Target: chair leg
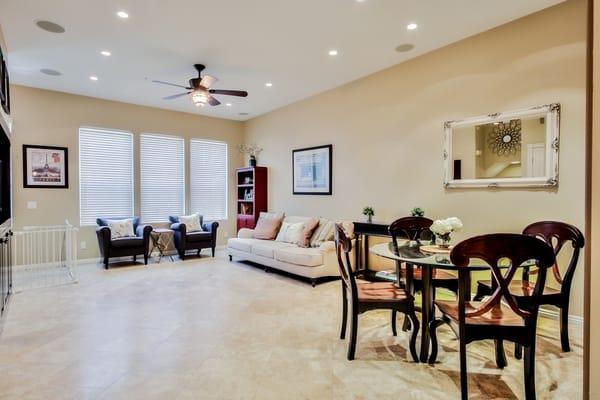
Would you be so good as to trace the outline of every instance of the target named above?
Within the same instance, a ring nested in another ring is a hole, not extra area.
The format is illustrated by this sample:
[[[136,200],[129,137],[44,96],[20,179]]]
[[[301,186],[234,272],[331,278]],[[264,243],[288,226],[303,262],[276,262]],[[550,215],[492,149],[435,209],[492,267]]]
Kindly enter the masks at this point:
[[[417,337],[420,326],[419,321],[415,314],[414,310],[409,314],[407,314],[410,319],[412,327],[412,331],[409,344],[409,348],[414,362],[419,362],[419,358],[416,347]]]
[[[482,300],[484,296],[488,294],[488,288],[479,282],[478,281],[477,287],[477,291],[475,296],[473,299],[473,301],[480,301]]]
[[[392,332],[393,336],[397,336],[397,325],[396,327],[397,312],[396,310],[392,310],[391,315],[391,322]]]
[[[351,312],[352,312],[350,324],[350,335],[348,347],[347,358],[349,360],[354,360],[355,356],[356,347],[358,322],[358,314],[357,310],[355,310],[353,305]]]
[[[137,261],[137,257],[135,254],[133,257],[133,262],[136,263]]]
[[[515,343],[514,356],[516,359],[521,360],[522,358],[522,345],[517,343]]]
[[[443,320],[437,319],[430,322],[429,325],[431,345],[431,352],[428,361],[429,364],[432,365],[436,362],[438,353],[437,330],[437,328],[443,324]]]
[[[402,328],[402,331],[406,332],[412,329],[411,327],[411,323],[409,318],[405,315]]]
[[[197,256],[200,256],[201,252],[201,249],[198,249],[197,254]]]
[[[212,256],[214,259],[215,255],[215,247],[212,247]]]
[[[144,265],[148,265],[148,254],[144,254]]]
[[[461,396],[461,400],[468,400],[468,381],[467,366],[466,345],[466,341],[461,338],[459,343],[460,371]]]
[[[569,336],[568,327],[568,320],[569,312],[568,303],[560,308],[560,326],[561,346],[563,352],[569,352],[570,350]]]
[[[525,396],[526,400],[536,400],[535,385],[535,343],[533,343],[529,346],[525,346],[524,353],[524,374]]]
[[[347,323],[348,305],[347,296],[346,290],[344,286],[342,286],[342,322],[340,335],[340,339],[345,339],[345,335],[346,331]]]
[[[498,340],[494,340],[495,344],[495,352],[496,364],[498,368],[502,369],[507,366],[507,362],[504,349],[503,340],[499,339]]]
[[[110,258],[106,257],[104,259],[104,268],[107,269],[108,269],[109,263],[109,259]]]
[[[229,255],[229,261],[232,262],[232,255]]]

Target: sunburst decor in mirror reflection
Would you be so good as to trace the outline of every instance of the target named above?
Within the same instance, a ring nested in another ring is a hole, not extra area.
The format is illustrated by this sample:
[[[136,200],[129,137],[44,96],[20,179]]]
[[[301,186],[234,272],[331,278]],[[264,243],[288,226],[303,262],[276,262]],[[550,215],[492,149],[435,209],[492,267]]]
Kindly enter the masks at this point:
[[[521,148],[521,119],[515,119],[508,122],[500,122],[494,123],[493,131],[489,133],[487,142],[490,150],[499,156],[504,156],[515,155]]]

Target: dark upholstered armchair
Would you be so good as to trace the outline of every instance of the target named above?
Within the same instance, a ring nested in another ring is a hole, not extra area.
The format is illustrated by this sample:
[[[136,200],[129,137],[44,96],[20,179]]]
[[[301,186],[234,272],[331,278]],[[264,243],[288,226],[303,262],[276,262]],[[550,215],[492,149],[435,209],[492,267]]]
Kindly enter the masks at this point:
[[[114,257],[118,257],[133,256],[133,261],[136,262],[137,255],[144,255],[144,264],[147,265],[148,259],[148,254],[150,238],[150,234],[153,228],[149,225],[139,226],[140,217],[120,217],[118,218],[97,218],[96,222],[98,226],[96,232],[101,255],[103,259],[105,269],[108,269],[109,262],[109,258]],[[114,239],[111,238],[111,231],[107,224],[109,220],[129,219],[133,219],[133,226],[136,236]]]
[[[212,248],[212,255],[214,258],[217,236],[218,222],[203,223],[203,216],[200,216],[200,224],[202,227],[203,232],[187,232],[186,225],[180,221],[178,216],[170,216],[169,219],[172,224],[171,228],[174,232],[174,238],[175,246],[181,259],[185,259],[185,254],[187,250],[197,250],[197,254],[200,255],[201,249],[208,248]]]

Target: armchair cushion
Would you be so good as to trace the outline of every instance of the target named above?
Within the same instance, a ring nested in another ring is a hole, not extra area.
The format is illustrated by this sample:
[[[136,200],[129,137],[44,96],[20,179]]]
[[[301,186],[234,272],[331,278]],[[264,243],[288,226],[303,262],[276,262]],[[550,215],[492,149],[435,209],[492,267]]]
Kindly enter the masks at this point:
[[[142,246],[144,245],[144,238],[140,237],[123,237],[121,238],[113,239],[111,242],[111,246],[115,247],[116,248],[124,248]]]
[[[187,234],[186,240],[189,242],[209,241],[213,238],[211,232],[192,232]]]
[[[131,217],[124,216],[122,217],[111,217],[107,218],[105,217],[97,218],[96,221],[97,225],[102,227],[103,226],[108,226],[108,221],[111,220],[115,220],[132,219],[133,221],[133,230],[136,232],[140,222],[140,217],[135,216]]]
[[[169,216],[169,220],[172,224],[181,223],[185,223],[181,218],[186,216]],[[197,213],[196,214],[192,214],[198,216],[200,226],[204,225],[203,224],[203,216]]]
[[[179,222],[185,224],[188,232],[198,232],[203,230],[202,227],[202,216],[198,214],[191,214],[193,215],[185,216],[180,216],[179,218]]]

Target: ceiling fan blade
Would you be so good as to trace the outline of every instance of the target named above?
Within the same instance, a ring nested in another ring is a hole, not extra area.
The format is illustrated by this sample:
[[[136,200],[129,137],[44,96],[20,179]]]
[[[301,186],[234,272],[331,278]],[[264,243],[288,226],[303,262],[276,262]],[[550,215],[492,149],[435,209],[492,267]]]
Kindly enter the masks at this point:
[[[188,90],[192,89],[191,88],[184,86],[167,82],[156,80],[152,80],[153,83],[157,83],[172,86],[182,88]]]
[[[209,75],[206,75],[201,79],[200,83],[200,87],[201,86],[208,89],[211,85],[215,83],[218,79],[214,77]]]
[[[186,93],[182,93],[169,96],[163,98],[163,100],[170,100],[175,99],[189,94],[192,92],[184,92]]]
[[[210,104],[212,106],[217,106],[221,104],[221,102],[217,100],[217,99],[212,96],[209,96],[208,99],[208,104]]]
[[[242,97],[246,97],[248,96],[248,92],[244,91],[234,90],[227,90],[211,89],[210,88],[209,93],[214,94],[218,94],[234,96]]]

